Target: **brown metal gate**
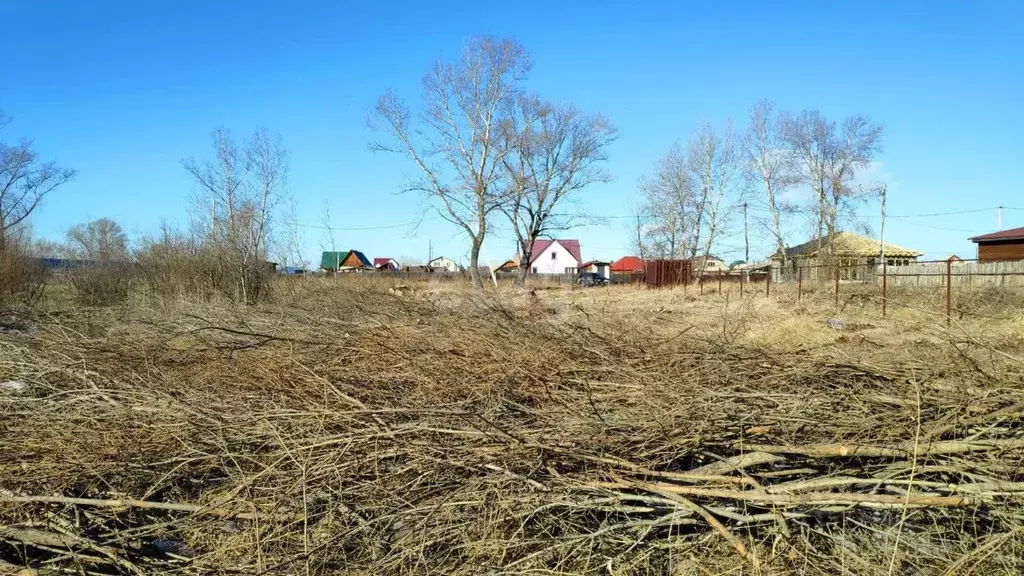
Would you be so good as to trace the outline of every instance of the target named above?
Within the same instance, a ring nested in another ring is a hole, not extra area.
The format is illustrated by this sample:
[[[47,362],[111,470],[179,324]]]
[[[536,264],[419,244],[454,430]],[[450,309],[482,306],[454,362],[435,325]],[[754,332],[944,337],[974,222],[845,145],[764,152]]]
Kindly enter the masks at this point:
[[[690,284],[692,277],[692,264],[691,260],[648,260],[645,262],[646,276],[646,283],[648,287],[659,287]]]

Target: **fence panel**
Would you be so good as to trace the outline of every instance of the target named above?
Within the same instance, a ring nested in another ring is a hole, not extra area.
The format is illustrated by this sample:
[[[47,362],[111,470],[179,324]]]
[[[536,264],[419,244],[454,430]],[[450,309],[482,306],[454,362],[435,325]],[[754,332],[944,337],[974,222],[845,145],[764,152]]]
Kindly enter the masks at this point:
[[[645,264],[646,269],[645,280],[648,287],[662,287],[676,285],[685,285],[690,283],[692,276],[692,262],[689,260],[648,260]]]

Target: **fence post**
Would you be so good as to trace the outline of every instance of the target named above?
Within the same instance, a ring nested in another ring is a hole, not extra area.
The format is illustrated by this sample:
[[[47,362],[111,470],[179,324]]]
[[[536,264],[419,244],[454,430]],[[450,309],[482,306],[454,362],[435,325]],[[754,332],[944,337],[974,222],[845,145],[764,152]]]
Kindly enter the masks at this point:
[[[887,268],[886,261],[883,260],[882,267],[882,316],[886,318],[887,310]]]
[[[743,297],[744,293],[744,287],[746,275],[744,271],[741,271],[740,280],[740,290],[739,290],[741,298]]]
[[[951,323],[951,260],[947,259],[946,264],[946,324],[948,328]]]
[[[770,292],[772,277],[772,272],[770,269],[769,272],[766,277],[766,298],[770,297]]]
[[[698,282],[701,296],[702,295],[704,294],[703,282],[703,278],[704,276],[703,272],[698,272],[699,276],[698,277]]]
[[[798,265],[798,302],[800,302],[802,298],[802,271],[803,267]]]
[[[718,270],[717,276],[718,280],[718,291],[721,296],[722,292],[722,271]]]
[[[834,263],[835,268],[834,287],[834,300],[835,306],[838,310],[839,302],[839,288],[840,274],[839,267],[838,263]]]

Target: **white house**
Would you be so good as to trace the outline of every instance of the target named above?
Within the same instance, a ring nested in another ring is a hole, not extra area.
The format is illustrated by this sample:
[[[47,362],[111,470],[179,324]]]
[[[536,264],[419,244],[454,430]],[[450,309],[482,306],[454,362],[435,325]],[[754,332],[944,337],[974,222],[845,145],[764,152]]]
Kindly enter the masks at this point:
[[[462,268],[453,260],[443,256],[439,256],[429,261],[427,265],[435,271],[454,272],[461,271]]]
[[[708,275],[724,274],[728,272],[728,266],[719,258],[713,255],[708,257],[705,262],[703,274]],[[702,257],[697,257],[694,263],[694,267],[699,269],[699,262],[705,258]]]
[[[535,274],[575,274],[579,271],[582,261],[579,241],[566,239],[537,239],[534,244],[531,253],[530,273]]]

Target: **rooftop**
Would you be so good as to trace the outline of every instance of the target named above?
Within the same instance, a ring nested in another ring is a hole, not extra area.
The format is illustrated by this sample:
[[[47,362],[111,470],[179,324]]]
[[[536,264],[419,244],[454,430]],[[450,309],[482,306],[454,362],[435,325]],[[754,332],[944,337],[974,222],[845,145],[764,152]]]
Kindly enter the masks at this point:
[[[830,245],[836,255],[849,256],[862,256],[867,257],[880,255],[880,241],[860,235],[848,232],[839,232],[833,235],[821,237],[820,245],[827,249]],[[817,253],[819,245],[819,239],[815,238],[796,246],[786,248],[786,256],[812,256]],[[886,256],[901,257],[915,257],[922,256],[921,252],[891,244],[885,244],[884,249]]]
[[[1024,227],[1020,227],[996,232],[969,238],[969,240],[976,243],[984,242],[1008,240],[1024,240]]]

